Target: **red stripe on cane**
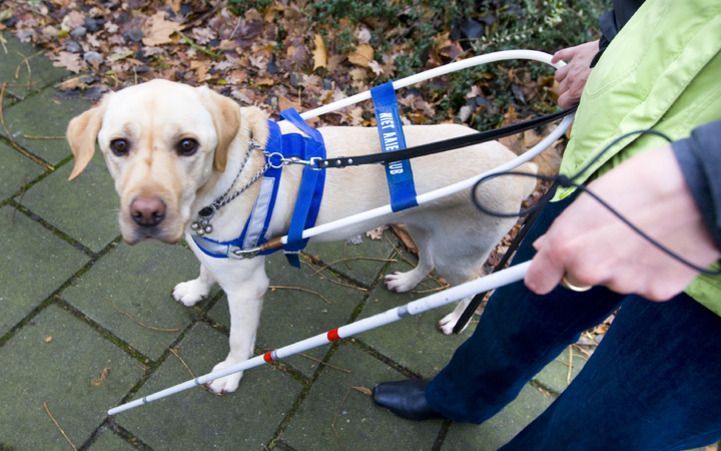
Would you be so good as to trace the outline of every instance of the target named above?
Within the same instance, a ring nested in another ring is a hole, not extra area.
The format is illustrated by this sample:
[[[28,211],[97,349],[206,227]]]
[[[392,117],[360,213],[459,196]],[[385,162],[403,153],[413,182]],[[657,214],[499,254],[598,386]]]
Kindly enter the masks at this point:
[[[341,338],[338,333],[338,328],[336,328],[327,332],[327,339],[332,342],[332,341],[336,341],[341,339]]]
[[[272,352],[266,352],[263,357],[265,362],[270,363],[273,361]]]

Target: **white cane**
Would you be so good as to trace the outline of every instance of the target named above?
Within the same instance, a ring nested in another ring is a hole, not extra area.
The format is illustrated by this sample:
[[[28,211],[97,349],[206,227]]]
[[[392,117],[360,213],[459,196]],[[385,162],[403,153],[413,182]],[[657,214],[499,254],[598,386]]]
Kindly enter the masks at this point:
[[[209,373],[113,408],[108,411],[108,415],[114,415],[195,387],[209,383],[216,379],[289,357],[308,350],[390,324],[409,316],[413,316],[448,304],[484,291],[490,290],[522,280],[530,265],[530,260],[489,275],[439,292],[372,316],[323,333],[252,358],[218,371]]]

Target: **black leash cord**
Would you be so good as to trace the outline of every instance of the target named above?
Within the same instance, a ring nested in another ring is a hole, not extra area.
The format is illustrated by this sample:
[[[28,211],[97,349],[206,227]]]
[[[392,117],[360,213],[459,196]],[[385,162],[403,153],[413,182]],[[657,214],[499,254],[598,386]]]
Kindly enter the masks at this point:
[[[478,144],[515,134],[559,119],[575,112],[576,106],[570,108],[504,127],[471,134],[436,142],[407,148],[402,150],[349,157],[338,157],[313,161],[316,168],[339,168],[369,164],[384,164],[433,154],[464,147],[474,144]]]
[[[536,209],[526,217],[523,224],[499,262],[491,270],[491,274],[505,268],[508,262],[526,236],[532,226],[542,210]],[[459,334],[466,326],[486,295],[491,289],[477,294],[471,299],[451,331],[455,334]],[[557,185],[551,185],[538,202],[544,202],[552,197]]]
[[[484,183],[498,177],[509,176],[523,176],[552,181],[563,187],[573,187],[589,195],[640,236],[657,248],[680,263],[704,275],[715,276],[721,275],[721,270],[713,271],[696,265],[650,236],[630,221],[604,200],[581,184],[574,182],[599,160],[608,150],[621,141],[631,136],[638,135],[654,135],[662,138],[670,143],[671,139],[663,133],[650,129],[629,132],[613,140],[587,164],[572,177],[567,177],[562,175],[552,176],[545,176],[521,172],[511,171],[496,173],[480,179],[474,186],[472,190],[472,200],[476,207],[485,214],[498,217],[516,217],[526,215],[544,206],[551,199],[546,199],[527,209],[522,209],[516,213],[506,213],[493,211],[482,205],[477,196],[478,188]]]

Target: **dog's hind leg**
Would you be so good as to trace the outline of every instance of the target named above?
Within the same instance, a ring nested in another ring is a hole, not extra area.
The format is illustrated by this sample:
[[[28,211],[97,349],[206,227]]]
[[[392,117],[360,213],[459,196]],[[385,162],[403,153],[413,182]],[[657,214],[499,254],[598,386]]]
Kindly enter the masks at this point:
[[[199,276],[195,279],[180,283],[176,285],[172,292],[172,295],[175,300],[189,307],[197,303],[206,297],[215,282],[214,279],[205,266],[201,262]]]
[[[453,287],[477,278],[483,275],[483,264],[491,250],[484,246],[475,246],[467,245],[468,249],[466,255],[436,255],[436,272],[441,276]],[[454,327],[472,298],[468,297],[459,301],[453,311],[442,318],[438,323],[438,327],[441,332],[446,335],[452,335]],[[448,243],[449,245],[448,249],[452,248],[452,243]],[[471,243],[470,240],[465,243]]]
[[[432,253],[430,248],[429,237],[428,233],[417,227],[408,225],[406,226],[418,248],[418,263],[412,270],[405,272],[397,271],[391,274],[385,275],[384,281],[388,290],[400,293],[409,291],[415,287],[433,270]]]
[[[456,324],[471,301],[472,297],[468,297],[458,301],[453,311],[439,320],[438,325],[439,330],[445,335],[451,335]],[[474,279],[482,275],[478,273],[470,273],[470,274],[455,277],[451,276],[444,276],[449,283],[454,286]],[[462,331],[468,326],[467,322]]]
[[[458,302],[454,310],[439,320],[438,325],[439,330],[445,335],[451,335],[456,324],[469,304],[472,298],[471,297],[467,297]],[[466,323],[461,332],[467,327],[469,323]]]

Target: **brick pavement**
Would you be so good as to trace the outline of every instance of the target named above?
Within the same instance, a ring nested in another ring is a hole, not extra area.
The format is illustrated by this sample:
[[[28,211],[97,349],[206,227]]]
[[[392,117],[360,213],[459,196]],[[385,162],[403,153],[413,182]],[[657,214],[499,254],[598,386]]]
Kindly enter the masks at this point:
[[[5,33],[6,44],[0,47],[0,80],[7,88],[3,99],[4,125],[0,132],[0,280],[0,449],[69,449],[60,427],[76,447],[86,449],[198,449],[361,450],[494,449],[509,439],[552,401],[583,365],[583,359],[563,354],[522,391],[518,399],[482,426],[458,425],[439,421],[408,423],[373,405],[363,390],[383,380],[435,374],[464,337],[442,337],[433,326],[443,312],[432,312],[280,363],[247,372],[237,393],[218,398],[199,388],[109,419],[105,414],[107,408],[209,371],[227,352],[228,316],[222,292],[189,309],[171,300],[170,289],[178,282],[195,276],[198,266],[188,248],[148,242],[131,247],[121,243],[115,217],[117,199],[102,160],[97,157],[83,175],[71,183],[66,181],[72,162],[63,134],[69,119],[89,106],[87,99],[58,94],[53,85],[71,75],[52,66],[43,55]],[[420,295],[393,295],[382,289],[381,276],[392,268],[408,266],[409,258],[389,235],[383,240],[354,245],[345,243],[309,247],[302,271],[287,270],[282,255],[269,257],[268,269],[274,289],[267,295],[257,343],[258,353],[295,341],[407,301]],[[437,284],[429,278],[421,288],[433,288]]]

